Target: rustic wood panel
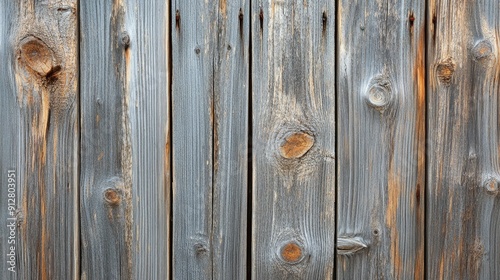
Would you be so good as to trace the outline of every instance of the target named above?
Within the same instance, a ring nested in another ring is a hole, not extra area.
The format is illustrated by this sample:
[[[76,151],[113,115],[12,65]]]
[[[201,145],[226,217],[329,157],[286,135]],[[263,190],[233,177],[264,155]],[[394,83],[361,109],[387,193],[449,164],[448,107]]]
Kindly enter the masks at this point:
[[[253,179],[252,240],[252,252],[251,267],[252,279],[332,279],[334,272],[335,204],[335,4],[331,1],[257,1],[252,1],[252,110],[253,126],[252,131]]]
[[[427,228],[427,278],[432,279],[496,279],[500,272],[500,206],[499,183],[500,179],[499,158],[499,114],[500,72],[499,55],[500,31],[499,2],[495,0],[474,1],[428,0],[428,35],[427,39],[428,55],[428,119]]]
[[[355,1],[344,0],[339,3],[338,75],[337,79],[338,93],[338,216],[337,278],[342,279],[423,279],[424,270],[424,182],[425,162],[424,155],[425,119],[425,39],[424,28],[425,20],[424,3],[417,1]]]
[[[78,278],[79,256],[77,191],[78,187],[78,141],[79,137],[78,120],[77,19],[76,0],[38,2],[17,0],[0,2],[0,56],[3,64],[0,70],[1,83],[0,92],[2,138],[0,163],[2,186],[0,206],[2,210],[1,245],[1,274],[3,279],[74,279]],[[7,178],[9,169],[15,170],[14,175],[17,192],[16,201],[9,210]],[[15,273],[9,272],[6,254],[11,253],[10,246],[15,246]],[[12,231],[15,235],[15,244],[7,242],[12,230],[6,226],[12,222],[15,224]]]
[[[213,267],[213,279],[245,279],[247,274],[247,207],[248,174],[249,92],[249,46],[250,0],[245,0],[231,1],[221,1],[218,8],[218,31],[214,78],[214,130],[213,141],[214,145],[213,188],[213,231],[212,235]]]
[[[82,226],[82,279],[166,279],[169,274],[169,221],[170,151],[168,118],[169,114],[169,17],[168,2],[158,0],[145,3],[138,0],[120,1],[81,1],[81,38],[82,162],[81,220]]]

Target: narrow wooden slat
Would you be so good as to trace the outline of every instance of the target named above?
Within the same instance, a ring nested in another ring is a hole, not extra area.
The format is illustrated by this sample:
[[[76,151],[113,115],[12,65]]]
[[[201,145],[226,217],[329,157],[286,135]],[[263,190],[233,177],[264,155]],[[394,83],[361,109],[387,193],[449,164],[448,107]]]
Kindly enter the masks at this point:
[[[0,2],[0,58],[3,64],[0,70],[0,122],[3,129],[0,147],[1,153],[0,164],[2,185],[0,206],[2,221],[8,223],[0,228],[2,260],[0,275],[2,279],[77,279],[79,266],[78,213],[77,201],[78,179],[78,145],[79,133],[78,120],[77,21],[76,0],[34,2],[18,0]],[[8,192],[7,185],[9,174],[15,174],[9,178],[15,178],[14,192]],[[5,254],[12,254],[16,255],[14,263],[6,263],[11,258]],[[15,201],[8,201],[9,194],[16,194]],[[8,210],[8,203],[13,203],[12,208]],[[7,270],[12,266],[16,273]],[[12,233],[15,238],[8,239]]]
[[[212,235],[213,257],[213,279],[245,279],[247,274],[247,222],[248,141],[249,127],[248,123],[249,97],[249,46],[250,0],[239,0],[237,1],[220,1],[218,11],[218,32],[215,69],[214,100],[214,157],[213,212],[213,231]]]
[[[173,201],[173,279],[212,279],[212,254],[211,237],[212,233],[213,165],[214,93],[215,52],[217,48],[217,1],[183,0],[176,0],[171,2],[172,32],[172,113],[173,125],[172,129]]]
[[[170,85],[169,52],[170,42],[169,25],[170,21],[169,12],[169,1],[161,0],[148,1],[136,0],[127,0],[125,5],[129,7],[126,12],[125,31],[130,34],[130,68],[127,75],[128,89],[130,93],[130,115],[132,158],[132,175],[133,179],[132,192],[132,221],[133,274],[135,279],[168,279],[169,273],[169,264],[170,238],[169,233],[170,199],[170,143],[169,118],[170,110],[169,105]]]
[[[424,156],[425,118],[425,64],[424,3],[417,1],[355,1],[343,0],[339,2],[338,89],[338,214],[337,232],[338,236],[337,278],[342,279],[422,279],[424,272],[424,184],[425,161]]]
[[[428,59],[427,68],[429,73],[428,88],[428,162],[427,185],[428,196],[427,205],[427,279],[497,279],[500,272],[500,195],[499,186],[500,178],[499,151],[500,139],[499,120],[500,67],[499,58],[500,34],[500,3],[496,0],[474,1],[428,0]]]
[[[253,163],[252,254],[251,265],[252,279],[331,279],[334,273],[335,201],[335,3],[331,1],[278,1],[256,0],[251,3],[252,17],[252,103],[253,133],[252,146]]]
[[[82,153],[81,180],[82,268],[81,279],[167,279],[169,267],[168,253],[169,227],[169,169],[170,149],[168,124],[169,68],[169,18],[168,1],[152,1],[127,0],[123,1],[81,1],[81,46]]]

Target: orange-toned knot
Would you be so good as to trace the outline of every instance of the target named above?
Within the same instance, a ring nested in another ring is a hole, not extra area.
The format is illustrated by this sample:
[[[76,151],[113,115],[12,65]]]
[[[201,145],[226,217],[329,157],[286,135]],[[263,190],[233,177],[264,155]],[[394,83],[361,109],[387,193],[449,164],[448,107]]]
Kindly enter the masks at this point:
[[[53,71],[54,56],[52,51],[44,42],[37,38],[33,36],[28,36],[21,41],[20,46],[20,58],[22,63],[27,67],[31,69],[37,73],[42,76],[46,76]]]
[[[300,260],[302,256],[302,250],[299,245],[293,242],[292,242],[285,244],[281,250],[281,255],[284,260],[291,263],[294,263]]]
[[[444,60],[439,63],[438,64],[436,70],[438,79],[442,84],[447,86],[450,85],[452,77],[455,71],[455,64],[452,59],[453,58],[449,58],[445,60]]]
[[[280,148],[280,152],[283,157],[289,159],[296,159],[301,157],[305,155],[311,148],[314,144],[314,137],[306,133],[302,132],[298,132],[288,136],[282,143]]]
[[[107,188],[104,193],[104,197],[105,201],[111,205],[117,205],[120,203],[121,199],[121,197],[119,193],[116,189],[112,188]]]

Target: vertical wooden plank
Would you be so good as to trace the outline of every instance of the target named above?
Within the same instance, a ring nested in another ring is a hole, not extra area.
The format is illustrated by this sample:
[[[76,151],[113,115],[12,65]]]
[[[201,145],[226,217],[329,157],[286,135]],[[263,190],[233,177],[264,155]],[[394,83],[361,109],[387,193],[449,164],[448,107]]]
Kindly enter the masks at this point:
[[[427,258],[429,279],[496,279],[500,272],[500,200],[499,183],[500,179],[499,152],[499,112],[500,72],[499,56],[500,30],[500,4],[497,0],[474,1],[428,0],[428,61],[427,68],[429,72],[428,90],[429,94],[428,105],[428,162],[427,189],[428,193],[427,208]]]
[[[214,152],[213,217],[213,231],[212,235],[213,257],[213,279],[245,279],[247,274],[247,206],[248,174],[249,92],[249,42],[250,0],[228,1],[224,0],[219,2],[217,28],[218,32],[215,69],[214,100]]]
[[[252,2],[252,78],[253,156],[252,261],[252,279],[332,279],[334,271],[335,201],[335,3],[329,0],[315,1],[279,1],[257,0]]]
[[[170,246],[169,242],[170,190],[170,143],[169,118],[170,110],[169,106],[170,86],[170,33],[169,1],[161,0],[150,1],[134,0],[127,0],[125,30],[129,35],[130,68],[127,74],[128,91],[130,92],[130,112],[132,163],[132,219],[133,223],[132,228],[133,265],[134,279],[168,279],[169,273],[169,256]]]
[[[82,135],[81,154],[81,226],[82,254],[81,279],[131,278],[132,266],[130,217],[131,203],[131,185],[130,124],[128,120],[128,97],[126,72],[130,65],[130,50],[124,33],[124,5],[118,1],[80,1],[80,23],[81,107],[82,111],[81,122]]]
[[[169,68],[169,24],[168,1],[151,1],[125,0],[121,1],[81,1],[81,27],[82,165],[81,211],[82,215],[82,279],[166,279],[168,275],[168,247],[169,183],[170,179],[169,168],[170,149],[168,124]]]
[[[424,155],[425,113],[425,66],[424,3],[420,1],[357,1],[341,0],[339,5],[338,94],[338,216],[337,278],[342,279],[422,279],[424,270],[424,178],[425,162]]]
[[[212,252],[211,239],[212,233],[213,165],[214,93],[214,73],[216,65],[214,53],[217,49],[217,1],[183,0],[173,0],[171,12],[172,22],[172,113],[173,125],[172,129],[173,201],[173,279],[212,279]]]
[[[20,193],[19,188],[22,176],[19,172],[20,162],[21,132],[19,128],[21,120],[19,107],[17,99],[18,94],[14,77],[15,73],[15,65],[7,63],[9,61],[15,62],[15,51],[9,39],[14,29],[10,22],[14,22],[17,16],[14,12],[16,7],[14,1],[2,1],[0,4],[0,61],[5,62],[0,69],[0,93],[0,125],[3,131],[0,140],[0,220],[2,224],[0,228],[0,273],[6,280],[16,279],[19,272],[19,267],[17,263],[20,257],[19,238],[19,230],[17,226],[13,226],[11,222],[16,222],[16,209],[21,206],[19,197]]]
[[[7,279],[23,279],[27,278],[44,279],[75,279],[78,274],[78,221],[77,217],[78,173],[78,94],[76,1],[47,1],[43,2],[21,1],[10,1],[0,4],[2,19],[0,54],[3,62],[0,71],[2,77],[1,98],[3,136],[0,145],[2,152],[1,165],[2,195],[2,223],[8,223],[1,228],[2,254],[15,253],[15,262],[10,264],[2,256],[2,274]],[[8,201],[7,177],[16,179],[12,194],[16,194],[15,201]],[[13,234],[15,243],[9,243],[8,238]],[[17,274],[7,271],[13,266]]]
[[[173,111],[173,220],[173,278],[185,279],[243,279],[246,275],[246,242],[248,138],[249,30],[249,4],[248,0],[202,2],[204,1],[174,1],[171,15],[172,19],[173,81],[172,89]]]
[[[1,240],[1,274],[3,279],[77,279],[79,266],[77,189],[78,185],[78,149],[79,129],[78,125],[77,16],[76,0],[32,2],[34,1],[3,1],[0,5],[1,22],[0,33],[0,55],[3,65],[0,69],[1,82],[0,95],[2,137],[1,146],[1,178],[2,186],[0,206],[2,215]],[[7,182],[14,184],[12,193],[7,190]],[[14,254],[14,262],[8,263],[11,259],[7,254]],[[8,268],[13,268],[17,273],[12,273]]]

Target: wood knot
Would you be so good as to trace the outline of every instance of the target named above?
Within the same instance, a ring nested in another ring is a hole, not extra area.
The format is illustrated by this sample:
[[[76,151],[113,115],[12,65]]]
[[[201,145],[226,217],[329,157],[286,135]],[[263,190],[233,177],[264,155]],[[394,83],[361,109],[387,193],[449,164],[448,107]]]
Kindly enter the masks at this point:
[[[301,157],[305,155],[311,148],[314,144],[314,137],[304,132],[297,132],[292,134],[285,138],[280,147],[280,152],[283,157],[289,159],[296,159]]]
[[[476,43],[472,49],[472,54],[475,61],[482,62],[482,63],[486,62],[490,59],[491,59],[493,51],[493,48],[490,42],[486,40],[481,40]]]
[[[201,51],[199,47],[196,47],[195,49],[195,53],[198,54],[200,54]]]
[[[130,46],[130,42],[131,42],[129,34],[125,31],[121,33],[121,37],[120,40],[122,44],[125,48],[128,48]]]
[[[199,242],[200,243],[195,243],[193,246],[195,253],[197,256],[206,255],[208,252],[209,251],[206,245],[206,244]]]
[[[497,195],[499,192],[499,184],[498,180],[494,178],[490,178],[483,183],[483,186],[488,194],[495,195]]]
[[[366,96],[366,101],[368,105],[380,111],[384,111],[390,104],[393,98],[392,89],[391,83],[386,75],[377,75],[371,79]]]
[[[120,203],[121,199],[120,191],[117,189],[113,188],[109,188],[104,191],[104,198],[106,202],[110,205],[116,206],[117,205]]]
[[[439,80],[442,84],[447,86],[450,85],[452,76],[454,74],[455,70],[455,64],[452,59],[451,57],[439,62],[436,68],[437,76]]]
[[[53,51],[41,40],[33,36],[29,36],[21,40],[20,45],[20,59],[23,64],[28,68],[42,76],[42,77],[51,76],[60,70],[60,66],[54,66],[55,60]]]
[[[284,261],[288,262],[289,263],[295,263],[301,260],[302,256],[303,256],[302,252],[302,248],[297,244],[294,242],[290,242],[286,244],[281,248],[280,254]]]

